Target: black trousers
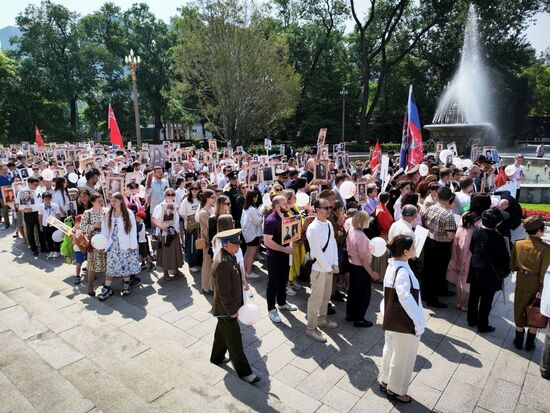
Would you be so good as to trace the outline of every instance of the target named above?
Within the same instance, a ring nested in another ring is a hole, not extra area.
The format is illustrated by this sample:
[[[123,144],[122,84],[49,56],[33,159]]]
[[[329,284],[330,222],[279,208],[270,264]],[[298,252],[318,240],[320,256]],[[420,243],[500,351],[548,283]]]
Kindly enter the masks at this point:
[[[38,233],[39,241],[41,249],[41,252],[48,252],[43,233],[39,230],[39,222],[38,211],[23,213],[24,222],[26,228],[27,238],[33,252],[38,252],[38,248],[36,243],[35,234],[35,229]]]
[[[215,364],[220,364],[224,358],[227,351],[228,351],[232,363],[239,377],[244,377],[253,374],[243,349],[242,338],[239,325],[236,318],[228,318],[226,319],[219,319],[216,327],[214,339],[210,361]]]
[[[348,294],[346,308],[346,314],[349,319],[353,321],[363,321],[370,302],[371,294],[371,277],[363,266],[352,265],[350,262],[349,267],[350,272]]]
[[[268,255],[267,258],[268,280],[266,295],[268,307],[268,312],[275,308],[275,299],[278,305],[282,305],[286,304],[286,287],[288,280],[290,267],[289,262],[289,258],[285,254],[285,257]]]
[[[515,196],[516,201],[520,202],[520,196],[521,188],[517,188],[516,191],[516,198]]]
[[[44,227],[43,228],[43,237],[45,240],[45,244],[47,247],[48,252],[59,252],[59,248],[60,244],[53,241],[52,234],[57,230],[55,227],[51,226],[46,226]]]
[[[429,302],[437,301],[439,295],[447,290],[446,272],[450,261],[452,249],[452,242],[440,242],[427,238],[425,245],[424,268],[421,286],[423,299]]]
[[[478,328],[486,328],[489,324],[489,316],[492,306],[493,299],[495,294],[495,290],[489,290],[480,288],[474,284],[470,284],[470,291],[468,303],[468,308],[467,319],[470,324],[477,324]]]

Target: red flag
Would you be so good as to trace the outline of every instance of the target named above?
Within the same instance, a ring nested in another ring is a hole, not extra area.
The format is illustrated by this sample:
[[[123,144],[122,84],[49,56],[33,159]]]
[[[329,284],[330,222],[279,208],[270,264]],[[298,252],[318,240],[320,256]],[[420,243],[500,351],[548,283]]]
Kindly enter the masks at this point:
[[[409,91],[408,108],[408,143],[409,155],[407,161],[408,168],[412,168],[422,162],[423,156],[423,144],[419,114],[413,92],[412,84]]]
[[[35,140],[39,147],[45,147],[45,144],[42,138],[39,130],[37,126],[35,126]]]
[[[381,149],[378,139],[377,140],[376,145],[371,157],[370,165],[369,166],[371,170],[373,169],[380,163]]]
[[[499,172],[495,178],[495,185],[498,187],[500,187],[505,185],[507,181],[507,177],[505,173],[505,168],[503,167],[501,167]]]
[[[124,147],[123,142],[122,136],[119,129],[113,110],[110,104],[109,105],[108,128],[110,132],[110,143],[115,144],[122,148]]]

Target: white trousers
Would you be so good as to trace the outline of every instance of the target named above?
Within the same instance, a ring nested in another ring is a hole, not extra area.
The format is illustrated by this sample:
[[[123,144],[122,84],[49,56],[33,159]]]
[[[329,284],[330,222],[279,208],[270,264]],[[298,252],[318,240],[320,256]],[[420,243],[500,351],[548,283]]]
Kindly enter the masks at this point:
[[[401,396],[407,394],[413,371],[419,345],[420,337],[415,335],[390,331],[385,331],[385,342],[383,350],[383,367],[382,380],[391,392]]]

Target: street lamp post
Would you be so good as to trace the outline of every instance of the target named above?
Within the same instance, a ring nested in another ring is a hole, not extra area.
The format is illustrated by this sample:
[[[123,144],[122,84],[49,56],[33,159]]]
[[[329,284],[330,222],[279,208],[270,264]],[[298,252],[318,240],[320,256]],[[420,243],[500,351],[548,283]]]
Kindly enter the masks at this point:
[[[347,94],[348,96],[348,91],[344,88],[341,89],[340,94],[342,97],[342,143],[344,143],[345,137],[345,101]]]
[[[139,104],[138,101],[137,78],[137,70],[141,62],[141,58],[139,56],[135,56],[132,48],[129,55],[125,57],[125,62],[127,66],[131,71],[133,91],[133,96],[135,115],[135,123],[136,131],[137,147],[141,148],[142,144],[140,126]]]

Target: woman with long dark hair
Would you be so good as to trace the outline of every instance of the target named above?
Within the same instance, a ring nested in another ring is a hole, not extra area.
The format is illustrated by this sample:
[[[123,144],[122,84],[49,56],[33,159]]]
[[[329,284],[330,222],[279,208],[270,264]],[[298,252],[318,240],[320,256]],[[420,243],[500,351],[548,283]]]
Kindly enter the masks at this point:
[[[61,219],[62,220],[67,217],[68,204],[70,200],[69,195],[67,189],[67,182],[64,177],[60,177],[55,180],[55,185],[54,189],[52,193],[52,202],[59,206]]]
[[[453,241],[451,258],[448,268],[446,277],[448,281],[455,284],[457,293],[457,303],[456,307],[462,311],[467,311],[468,305],[468,298],[470,287],[467,281],[471,257],[470,244],[475,229],[481,227],[481,217],[483,212],[491,207],[491,199],[488,193],[476,193],[471,197],[470,210],[462,215],[462,224],[458,226],[457,232]]]
[[[93,206],[93,202],[91,199],[91,195],[88,189],[82,189],[79,193],[77,199],[77,214],[82,214]]]
[[[185,233],[185,248],[186,260],[191,271],[195,272],[199,270],[199,265],[200,261],[199,252],[195,247],[195,242],[199,234],[200,226],[196,216],[200,206],[200,189],[197,183],[192,183],[188,189],[187,195],[181,203],[179,210],[179,214],[182,220]]]
[[[138,254],[137,229],[134,213],[127,208],[122,193],[116,192],[111,197],[110,201],[111,205],[102,223],[101,230],[102,235],[107,238],[106,274],[105,283],[98,297],[101,301],[108,299],[113,293],[112,286],[111,286],[113,278],[124,278],[122,296],[130,295],[130,276],[137,274],[141,271],[140,264],[140,259]]]
[[[253,264],[260,244],[260,240],[263,234],[263,207],[256,208],[256,204],[260,197],[259,191],[251,190],[247,192],[243,207],[243,211],[240,224],[242,229],[242,235],[247,246],[244,258],[245,277],[250,278],[258,278],[259,276],[253,273]]]
[[[213,211],[213,208],[216,201],[216,196],[214,190],[207,189],[202,192],[201,199],[201,203],[199,209],[196,214],[196,219],[200,225],[200,238],[206,242],[206,248],[202,250],[203,254],[203,258],[201,272],[201,291],[205,294],[212,294],[213,289],[212,280],[212,255],[209,254],[210,241],[209,234],[209,218]]]

